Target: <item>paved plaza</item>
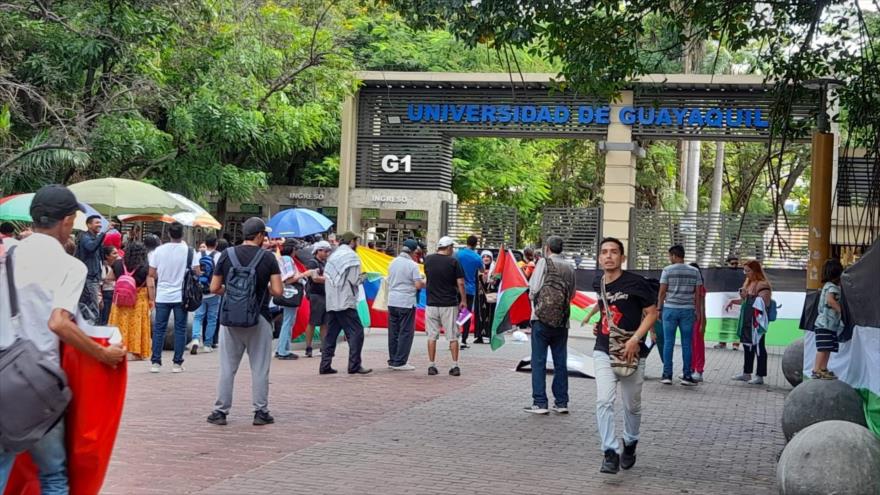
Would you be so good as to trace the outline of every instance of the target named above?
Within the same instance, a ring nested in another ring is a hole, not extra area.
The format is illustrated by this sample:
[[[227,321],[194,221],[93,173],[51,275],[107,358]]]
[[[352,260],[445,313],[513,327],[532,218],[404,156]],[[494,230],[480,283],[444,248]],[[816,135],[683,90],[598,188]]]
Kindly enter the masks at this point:
[[[439,353],[440,376],[426,376],[425,334],[417,334],[410,362],[419,368],[414,372],[395,372],[385,368],[386,331],[373,329],[366,339],[364,362],[376,371],[367,377],[344,374],[347,345],[337,348],[338,375],[318,376],[318,358],[272,362],[270,408],[277,421],[273,426],[251,426],[250,375],[245,360],[237,377],[235,402],[226,427],[210,425],[204,420],[212,408],[218,372],[218,353],[186,357],[187,373],[171,374],[169,365],[158,375],[149,374],[147,362],[129,362],[129,386],[123,420],[104,490],[108,494],[384,494],[593,494],[775,494],[775,465],[785,442],[779,420],[788,386],[781,375],[779,355],[770,355],[768,385],[752,386],[728,380],[741,368],[742,351],[707,349],[706,382],[697,388],[660,385],[660,360],[652,353],[643,394],[643,421],[636,467],[616,475],[599,474],[600,454],[595,416],[595,381],[570,377],[571,415],[530,416],[521,410],[531,403],[530,375],[512,370],[519,359],[529,354],[528,344],[509,343],[496,352],[480,344],[461,352],[462,377],[448,376],[449,352]],[[593,340],[578,330],[569,347],[591,354]],[[617,429],[622,434],[622,418],[618,399]]]

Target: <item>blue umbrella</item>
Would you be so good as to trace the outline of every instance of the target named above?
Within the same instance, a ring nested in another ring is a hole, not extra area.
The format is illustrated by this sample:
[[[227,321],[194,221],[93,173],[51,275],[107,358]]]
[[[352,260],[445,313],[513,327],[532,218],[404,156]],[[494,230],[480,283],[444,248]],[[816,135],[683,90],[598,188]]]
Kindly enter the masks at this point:
[[[281,211],[269,219],[268,225],[272,230],[270,235],[274,238],[283,237],[304,237],[310,235],[327,231],[333,225],[332,221],[323,215],[315,211],[302,208],[294,208]]]

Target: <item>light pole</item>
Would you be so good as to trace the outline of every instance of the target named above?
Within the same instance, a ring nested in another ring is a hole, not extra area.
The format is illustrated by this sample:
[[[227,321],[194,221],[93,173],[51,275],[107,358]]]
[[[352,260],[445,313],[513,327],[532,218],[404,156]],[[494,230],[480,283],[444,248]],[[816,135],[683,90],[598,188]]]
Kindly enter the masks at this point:
[[[806,80],[803,84],[805,88],[818,91],[820,98],[817,126],[812,135],[812,155],[809,213],[809,232],[808,243],[809,257],[807,267],[807,289],[819,289],[821,285],[822,270],[824,263],[830,256],[831,204],[832,193],[831,189],[832,181],[834,146],[834,134],[830,132],[830,123],[827,111],[828,90],[843,85],[842,81],[831,78]]]

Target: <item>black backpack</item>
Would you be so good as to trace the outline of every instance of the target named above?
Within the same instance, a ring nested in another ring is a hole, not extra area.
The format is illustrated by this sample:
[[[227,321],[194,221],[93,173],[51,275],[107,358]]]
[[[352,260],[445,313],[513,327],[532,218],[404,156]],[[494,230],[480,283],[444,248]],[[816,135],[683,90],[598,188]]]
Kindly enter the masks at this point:
[[[540,321],[551,327],[557,328],[564,327],[570,316],[570,300],[568,296],[568,289],[558,268],[550,259],[546,257],[543,283],[535,298],[535,317]]]
[[[262,301],[257,294],[256,269],[265,253],[260,248],[247,266],[243,266],[238,260],[235,247],[227,250],[229,261],[231,265],[225,280],[225,290],[220,315],[220,324],[225,326],[238,327],[255,327],[259,322]]]
[[[187,247],[188,252],[186,268],[183,284],[183,293],[182,302],[185,310],[189,312],[196,311],[201,306],[203,295],[201,286],[197,277],[192,270],[193,251]]]

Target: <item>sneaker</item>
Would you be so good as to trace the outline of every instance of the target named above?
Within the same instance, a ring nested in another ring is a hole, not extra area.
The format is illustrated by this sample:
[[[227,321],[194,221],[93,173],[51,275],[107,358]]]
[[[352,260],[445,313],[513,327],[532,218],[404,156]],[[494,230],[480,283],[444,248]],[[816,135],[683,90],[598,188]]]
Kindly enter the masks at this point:
[[[308,359],[309,358],[313,357],[313,351],[311,347],[307,347],[305,351],[305,355]]]
[[[434,375],[438,375],[438,369],[434,366],[429,366],[428,371],[428,375],[432,376]]]
[[[202,351],[204,353],[212,353],[213,351],[213,346],[209,346],[205,345],[207,346],[203,346]]]
[[[459,347],[461,349],[468,349],[470,346],[466,343],[461,343]]]
[[[363,367],[361,366],[356,370],[352,371],[348,371],[348,374],[352,375],[355,374],[365,375],[371,373],[373,369]]]
[[[152,363],[150,369],[150,373],[159,373],[161,370],[161,364],[156,363]]]
[[[191,349],[194,345],[198,345],[199,342],[198,339],[193,338],[190,342],[186,344],[185,349],[187,350],[191,350]]]
[[[680,384],[684,386],[696,386],[698,383],[690,376],[685,376],[680,379]]]
[[[748,381],[748,384],[757,385],[763,385],[764,383],[763,377],[759,376],[757,376],[753,379]]]
[[[332,368],[329,368],[325,369],[320,369],[318,374],[323,375],[334,374],[338,373],[338,370]]]
[[[193,355],[198,355],[199,343],[198,339],[194,339],[188,344],[188,348],[190,349],[190,354]]]
[[[626,445],[624,441],[624,447],[623,452],[620,457],[620,467],[625,470],[627,470],[633,467],[636,461],[636,455],[635,453],[638,441],[634,441],[631,445]]]
[[[620,456],[613,449],[607,449],[604,454],[604,459],[600,471],[601,473],[612,474],[617,474],[619,470],[620,464]]]
[[[449,375],[454,376],[460,376],[460,368],[457,366],[453,367],[449,370]]]
[[[692,379],[696,382],[703,382],[703,377],[702,373],[696,372],[695,371],[692,375]]]
[[[558,414],[568,414],[569,410],[566,405],[558,405],[554,404],[551,408],[552,411]]]
[[[227,425],[227,414],[214,410],[207,418],[207,422],[217,425]]]
[[[670,385],[672,384],[672,380],[671,377],[663,376],[660,382],[660,383],[666,385]]]
[[[414,366],[407,364],[402,364],[404,365],[396,366],[391,366],[392,371],[393,370],[400,371],[412,371],[416,369]]]
[[[718,343],[713,346],[713,349],[726,349],[727,347],[726,343]]]
[[[279,360],[294,360],[298,359],[298,356],[292,353],[287,355],[281,355],[277,354],[276,353],[274,357]]]
[[[172,373],[180,373],[185,371],[185,369],[182,364],[173,364],[172,367]]]
[[[253,425],[266,425],[274,423],[274,417],[271,416],[268,411],[257,411],[254,416]]]
[[[546,406],[533,405],[531,406],[523,408],[525,412],[538,415],[547,415],[549,412]]]
[[[732,379],[730,380],[747,382],[751,380],[751,375],[749,374],[740,374],[730,378]]]

